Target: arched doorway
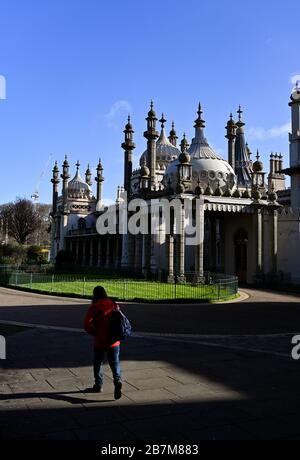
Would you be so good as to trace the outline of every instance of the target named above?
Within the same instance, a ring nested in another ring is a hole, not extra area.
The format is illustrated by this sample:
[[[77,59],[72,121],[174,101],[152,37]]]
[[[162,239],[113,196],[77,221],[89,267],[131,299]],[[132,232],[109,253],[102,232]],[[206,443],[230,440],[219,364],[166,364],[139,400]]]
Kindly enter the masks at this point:
[[[235,268],[236,276],[238,276],[240,283],[247,283],[247,268],[248,246],[248,234],[245,229],[240,229],[235,235],[234,239],[235,253]]]

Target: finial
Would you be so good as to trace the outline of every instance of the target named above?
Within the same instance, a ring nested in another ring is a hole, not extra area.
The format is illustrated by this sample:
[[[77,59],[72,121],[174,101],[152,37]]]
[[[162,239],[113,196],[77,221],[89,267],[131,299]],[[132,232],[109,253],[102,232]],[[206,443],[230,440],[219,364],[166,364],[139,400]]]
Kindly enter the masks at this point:
[[[258,162],[260,159],[260,154],[258,148],[257,150],[257,155],[256,156]]]
[[[243,111],[241,107],[241,105],[239,105],[239,108],[237,112],[239,116],[239,121],[241,121],[242,117]]]
[[[76,166],[77,170],[78,173],[80,166],[79,160],[78,160],[75,166]]]
[[[131,123],[131,117],[129,113],[128,118],[128,123]]]
[[[172,130],[175,130],[175,123],[173,119],[172,122]]]
[[[199,103],[198,108],[198,112],[197,110],[198,116],[197,120],[195,120],[195,128],[204,128],[205,126],[205,121],[202,117],[203,112],[202,109],[201,103]]]
[[[161,128],[163,129],[165,124],[167,120],[164,118],[164,114],[162,112],[162,117],[159,121],[161,124]]]
[[[153,100],[151,98],[150,106],[151,110],[153,110],[154,106]]]
[[[200,117],[203,113],[201,104],[199,101],[198,108],[198,112],[197,112]]]

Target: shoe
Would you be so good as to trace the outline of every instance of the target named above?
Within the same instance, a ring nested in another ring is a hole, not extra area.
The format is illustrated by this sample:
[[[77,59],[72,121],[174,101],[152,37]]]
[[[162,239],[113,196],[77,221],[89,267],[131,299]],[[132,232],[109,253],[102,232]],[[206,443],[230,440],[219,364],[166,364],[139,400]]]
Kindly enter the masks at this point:
[[[92,393],[103,393],[103,389],[102,385],[96,384],[95,384],[92,389]]]
[[[115,387],[114,396],[115,400],[117,400],[121,399],[122,395],[122,383],[123,382],[119,381],[115,383]]]

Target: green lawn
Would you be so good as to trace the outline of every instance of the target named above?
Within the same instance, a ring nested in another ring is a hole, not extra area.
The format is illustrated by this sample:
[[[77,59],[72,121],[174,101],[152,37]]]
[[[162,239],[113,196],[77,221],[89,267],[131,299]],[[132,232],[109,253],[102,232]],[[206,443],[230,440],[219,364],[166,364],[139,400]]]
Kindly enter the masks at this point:
[[[91,296],[95,286],[102,285],[106,290],[109,296],[119,300],[128,301],[138,300],[153,301],[180,299],[197,300],[214,300],[232,298],[235,294],[232,284],[227,287],[215,285],[193,285],[189,284],[175,285],[164,283],[139,280],[109,279],[102,278],[100,279],[95,276],[89,276],[84,279],[82,276],[72,276],[56,275],[53,279],[51,275],[39,275],[19,274],[17,278],[13,275],[9,283],[12,287],[13,286],[49,293],[85,296]]]

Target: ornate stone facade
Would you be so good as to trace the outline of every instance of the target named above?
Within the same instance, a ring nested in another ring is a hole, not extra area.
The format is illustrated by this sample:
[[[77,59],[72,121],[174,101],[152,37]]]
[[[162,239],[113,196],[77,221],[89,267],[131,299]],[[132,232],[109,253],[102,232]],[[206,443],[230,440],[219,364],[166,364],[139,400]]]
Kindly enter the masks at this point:
[[[145,200],[150,209],[151,200],[167,199],[170,203],[173,199],[181,200],[181,230],[185,228],[187,221],[183,204],[188,201],[193,206],[198,199],[196,211],[200,226],[200,237],[196,244],[189,244],[192,237],[184,232],[176,232],[172,223],[170,231],[161,221],[158,234],[120,235],[99,235],[96,229],[96,220],[105,210],[102,206],[103,167],[99,161],[96,178],[97,192],[93,197],[91,172],[88,166],[84,181],[80,176],[78,162],[76,176],[70,182],[68,159],[62,165],[62,194],[58,193],[59,173],[57,163],[53,170],[52,261],[60,250],[72,251],[77,265],[128,270],[146,276],[155,276],[173,282],[175,275],[179,281],[184,281],[187,273],[192,271],[200,281],[206,270],[237,275],[241,282],[250,283],[261,281],[268,275],[284,277],[294,282],[300,281],[300,228],[299,211],[300,206],[300,91],[297,86],[291,97],[292,121],[292,132],[290,136],[290,169],[283,170],[283,156],[272,153],[270,157],[270,170],[267,178],[258,152],[256,161],[252,161],[250,149],[245,139],[245,124],[242,119],[242,111],[239,106],[237,122],[231,115],[226,127],[226,137],[228,141],[228,162],[213,150],[205,136],[205,122],[200,104],[195,125],[195,136],[190,146],[184,134],[179,150],[174,122],[168,138],[165,129],[166,120],[163,114],[161,120],[161,133],[157,132],[157,118],[152,101],[147,118],[147,129],[144,134],[147,141],[147,150],[140,156],[139,169],[133,170],[134,131],[129,117],[124,132],[125,137],[122,147],[124,151],[124,185],[118,188],[117,209],[123,204],[125,191],[129,202],[138,198]],[[285,174],[292,175],[291,190],[285,187]]]

